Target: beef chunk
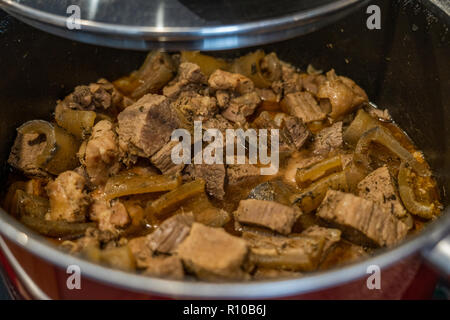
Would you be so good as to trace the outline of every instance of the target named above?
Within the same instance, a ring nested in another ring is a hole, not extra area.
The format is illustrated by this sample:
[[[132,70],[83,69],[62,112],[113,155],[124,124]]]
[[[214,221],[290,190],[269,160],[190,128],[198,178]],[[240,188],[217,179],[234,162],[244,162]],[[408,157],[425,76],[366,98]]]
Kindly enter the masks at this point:
[[[181,121],[171,107],[167,98],[161,95],[147,94],[132,105],[128,107],[118,115],[118,124],[119,144],[121,149],[127,153],[139,156],[150,157],[163,147],[169,140],[173,130],[181,127]]]
[[[193,125],[193,121],[205,121],[213,117],[219,111],[218,108],[216,99],[214,97],[204,96],[192,91],[181,93],[177,100],[172,103],[173,107],[181,113],[186,121],[192,125]]]
[[[13,167],[24,172],[26,175],[35,176],[47,176],[48,174],[37,165],[37,161],[38,157],[44,150],[46,146],[46,141],[44,135],[40,135],[36,133],[28,133],[24,134],[18,133],[8,159],[8,163]]]
[[[95,83],[88,85],[77,86],[74,91],[74,92],[69,95],[61,102],[64,107],[68,107],[72,109],[83,110],[112,110],[110,109],[122,110],[131,104],[132,104],[132,101],[124,96],[115,88],[113,84],[104,79],[100,79]]]
[[[218,114],[214,116],[216,117],[211,118],[206,121],[202,123],[203,129],[207,130],[208,129],[217,129],[221,131],[225,138],[225,133],[226,129],[233,129],[234,127],[232,123],[219,114]]]
[[[213,197],[217,199],[223,199],[225,193],[224,189],[226,173],[225,164],[194,164],[191,174],[194,178],[200,178],[205,180],[206,186],[206,192]]]
[[[123,203],[119,201],[110,202],[100,198],[95,200],[91,206],[89,214],[91,220],[97,222],[99,230],[111,233],[113,235],[118,235],[121,229],[127,226],[131,221],[127,210]]]
[[[178,254],[187,268],[201,279],[211,280],[230,279],[244,279],[248,276],[243,272],[241,268],[247,256],[248,250],[245,240],[228,234],[224,229],[208,227],[198,223],[193,223],[190,234],[178,247]]]
[[[310,138],[311,134],[309,130],[300,118],[294,117],[286,117],[284,120],[284,126],[282,132],[282,136],[286,139],[288,144],[294,146],[296,150],[300,150],[300,149],[306,142]]]
[[[327,255],[341,239],[341,232],[339,229],[327,228],[321,227],[316,225],[309,227],[300,234],[308,236],[321,238],[325,239],[325,240],[322,252],[322,256],[321,260],[323,260]]]
[[[240,74],[236,73],[232,73],[218,69],[209,77],[208,82],[210,87],[216,90],[228,90],[237,93],[241,95],[254,91],[254,85],[252,81],[248,78]]]
[[[257,93],[253,91],[254,92],[248,93],[241,96],[233,98],[229,101],[228,107],[222,112],[223,117],[233,122],[237,123],[242,124],[246,122],[246,118],[253,113],[261,101],[261,100]]]
[[[136,237],[129,240],[127,245],[135,259],[136,267],[140,269],[144,269],[150,264],[153,257],[153,252],[149,245],[148,236],[142,236],[140,237]]]
[[[180,280],[184,278],[184,271],[182,263],[180,259],[176,256],[156,256],[148,260],[148,265],[143,274],[147,276],[176,280]]]
[[[315,137],[314,142],[312,147],[314,155],[320,155],[324,156],[335,150],[340,149],[343,145],[343,141],[342,122],[335,122],[332,126],[322,129]]]
[[[190,231],[192,223],[194,222],[194,218],[193,213],[189,212],[174,215],[166,220],[152,233],[148,236],[149,246],[152,251],[164,253],[170,253],[175,252],[178,246],[188,235]]]
[[[280,96],[281,95],[277,95],[272,89],[260,88],[255,88],[255,91],[259,96],[262,102],[263,101],[276,103],[279,102]]]
[[[199,66],[193,63],[185,62],[180,64],[177,77],[166,86],[163,89],[163,94],[167,97],[175,99],[183,92],[188,91],[192,91],[197,92],[203,88],[206,84],[207,80],[205,76],[201,71]]]
[[[257,181],[260,177],[260,168],[254,165],[245,163],[246,164],[233,164],[227,166],[227,170],[228,184],[231,185],[235,185],[243,183],[249,183]]]
[[[400,219],[405,217],[407,213],[402,204],[396,191],[396,187],[387,167],[383,166],[374,171],[365,177],[358,185],[358,195],[364,198],[378,203],[382,209]]]
[[[295,116],[301,119],[306,123],[323,120],[326,118],[326,114],[321,109],[313,95],[308,92],[294,92],[286,95],[282,102],[282,105],[290,115]]]
[[[84,189],[85,187],[85,179],[77,173],[73,171],[65,171],[58,176],[54,181],[50,181],[47,186],[47,191],[50,202],[50,211],[46,217],[49,220],[64,220],[70,222],[82,222],[86,220],[86,213],[89,202],[88,196]]]
[[[332,109],[330,117],[334,119],[337,119],[353,111],[357,107],[363,103],[368,101],[368,98],[364,90],[357,86],[355,82],[348,78],[336,75],[334,70],[330,70],[326,75],[327,79],[323,84],[321,84],[318,90],[317,97],[324,99],[329,99]]]
[[[241,200],[238,208],[235,213],[235,217],[238,222],[251,225],[262,226],[286,235],[290,233],[293,225],[301,213],[298,209],[275,202],[255,199],[248,199],[246,200]]]
[[[318,92],[319,86],[326,81],[326,77],[322,74],[314,75],[305,74],[302,78],[303,89],[304,87],[305,91],[307,91],[316,96]]]
[[[251,232],[244,232],[242,236],[248,243],[250,250],[250,262],[259,267],[266,268],[273,268],[294,271],[311,271],[316,269],[321,259],[325,240],[324,238],[301,235],[293,237],[275,236],[269,236]]]
[[[86,168],[86,171],[90,179],[91,183],[97,185],[105,183],[109,176],[116,174],[120,170],[119,157],[119,150],[116,133],[113,130],[113,124],[107,120],[100,121],[93,127],[92,134],[86,145],[85,153],[83,162]]]
[[[184,164],[176,164],[172,161],[171,154],[173,148],[181,142],[175,141],[171,141],[165,145],[157,152],[151,157],[151,162],[164,174],[176,174],[182,171],[185,166]]]
[[[302,79],[301,74],[297,72],[296,68],[289,64],[281,61],[281,79],[279,80],[273,81],[272,86],[273,91],[277,94],[281,94],[288,95],[286,94],[297,92],[302,90]]]
[[[328,190],[325,198],[320,206],[317,210],[317,215],[329,222],[338,226],[342,229],[345,236],[356,242],[369,245],[389,246],[396,243],[401,240],[406,236],[408,229],[405,224],[390,214],[385,212],[379,205],[372,201],[361,198],[351,194],[333,190]]]

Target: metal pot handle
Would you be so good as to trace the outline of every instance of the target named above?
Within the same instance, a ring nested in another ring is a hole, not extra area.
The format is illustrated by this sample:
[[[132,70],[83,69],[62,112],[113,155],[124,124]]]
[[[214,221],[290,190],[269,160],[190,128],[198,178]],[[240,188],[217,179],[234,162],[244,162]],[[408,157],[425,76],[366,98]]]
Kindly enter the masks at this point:
[[[436,244],[433,248],[423,251],[422,253],[426,259],[444,275],[448,277],[450,276],[450,235],[448,235]]]

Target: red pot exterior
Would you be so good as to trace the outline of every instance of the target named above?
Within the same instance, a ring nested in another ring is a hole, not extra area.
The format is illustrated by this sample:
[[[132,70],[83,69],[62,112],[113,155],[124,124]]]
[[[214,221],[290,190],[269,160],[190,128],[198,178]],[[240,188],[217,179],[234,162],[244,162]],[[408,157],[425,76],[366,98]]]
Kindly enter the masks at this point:
[[[431,298],[437,279],[436,273],[424,264],[423,260],[418,254],[403,260],[388,268],[381,270],[381,289],[368,290],[367,285],[367,278],[360,279],[335,287],[324,290],[283,298],[284,299],[327,299],[331,300],[352,299],[427,299]],[[140,293],[106,284],[86,277],[81,276],[81,289],[68,290],[66,283],[67,279],[70,275],[65,271],[30,253],[5,239],[12,253],[28,275],[43,292],[51,299],[131,299],[135,300],[152,299],[173,299],[174,297]],[[15,272],[4,254],[0,250],[0,260],[9,280],[23,299],[31,299],[35,298],[26,288]]]

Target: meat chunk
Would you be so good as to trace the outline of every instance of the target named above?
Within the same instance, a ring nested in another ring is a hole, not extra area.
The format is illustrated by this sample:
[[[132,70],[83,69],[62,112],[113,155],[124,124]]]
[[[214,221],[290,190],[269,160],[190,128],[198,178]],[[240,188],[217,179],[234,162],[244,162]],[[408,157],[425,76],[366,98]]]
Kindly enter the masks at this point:
[[[164,174],[176,174],[182,171],[185,166],[184,164],[176,164],[172,161],[171,154],[173,148],[181,142],[175,141],[171,141],[165,145],[157,152],[151,157],[151,162]]]
[[[96,185],[104,184],[109,177],[117,173],[120,169],[119,156],[119,150],[116,133],[113,130],[113,124],[107,120],[101,120],[93,128],[91,136],[86,145],[84,160],[83,160],[86,170],[91,182]]]
[[[41,169],[38,163],[38,159],[39,155],[43,152],[45,148],[47,143],[45,139],[45,135],[40,135],[36,133],[28,133],[24,134],[18,133],[8,159],[8,163],[13,167],[23,172],[27,175],[34,176],[46,176],[48,175],[45,170]]]
[[[224,229],[208,227],[198,223],[193,223],[189,236],[178,246],[178,255],[183,260],[184,264],[189,270],[197,275],[201,279],[211,280],[230,279],[244,279],[248,277],[243,271],[241,267],[245,261],[248,251],[246,241],[240,238],[228,234]]]
[[[213,73],[209,76],[208,83],[210,87],[216,90],[228,90],[237,93],[241,95],[254,91],[254,85],[252,81],[248,78],[240,74],[236,73],[232,73],[218,69]]]
[[[153,257],[153,252],[149,245],[149,241],[147,236],[142,236],[140,237],[136,237],[129,240],[127,244],[130,251],[134,257],[137,268],[142,269],[147,268],[151,261]]]
[[[251,225],[261,226],[286,235],[290,233],[295,222],[301,213],[298,209],[272,201],[259,200],[255,199],[240,200],[238,209],[235,213],[235,217],[238,222]]]
[[[197,92],[205,86],[207,82],[207,80],[205,76],[202,72],[199,66],[193,63],[185,62],[180,64],[177,77],[166,86],[163,89],[163,94],[167,97],[174,99],[176,99],[182,92],[191,91]]]
[[[89,198],[84,189],[85,187],[85,179],[77,173],[73,171],[65,171],[58,176],[54,181],[50,181],[47,186],[47,191],[50,203],[50,211],[46,217],[49,220],[64,220],[70,222],[82,222],[86,220],[86,214],[89,203]]]
[[[304,74],[302,78],[302,80],[303,88],[308,92],[316,96],[318,92],[320,85],[324,83],[326,81],[326,77],[325,76],[321,74],[313,75],[308,74]]]
[[[327,79],[318,89],[317,97],[324,99],[329,99],[332,109],[330,117],[334,119],[337,119],[353,111],[357,107],[363,103],[368,101],[368,97],[364,90],[359,87],[354,81],[348,78],[336,75],[334,70],[330,70],[326,75]]]
[[[203,129],[207,130],[208,129],[218,129],[224,136],[225,138],[225,133],[226,129],[233,129],[233,124],[222,116],[222,115],[218,114],[202,123]]]
[[[272,86],[273,91],[278,94],[282,94],[287,95],[287,94],[297,92],[302,90],[302,79],[301,74],[297,72],[296,68],[289,64],[281,61],[281,79],[279,80],[273,81]]]
[[[227,170],[228,184],[231,185],[235,185],[243,183],[249,183],[257,181],[260,177],[260,168],[254,165],[245,163],[245,164],[231,164],[227,166]]]
[[[255,110],[261,101],[261,100],[257,93],[253,91],[254,92],[247,93],[241,96],[233,98],[229,101],[228,107],[222,112],[222,116],[227,119],[233,122],[237,123],[242,124],[246,122],[246,117],[250,116]]]
[[[130,154],[146,157],[150,157],[163,147],[169,140],[173,130],[182,127],[181,121],[171,107],[168,99],[162,95],[147,94],[132,105],[128,107],[118,115],[118,125],[119,145],[121,149]]]
[[[96,199],[91,206],[89,214],[91,220],[98,223],[98,227],[100,231],[105,231],[115,235],[119,234],[120,230],[128,225],[131,221],[127,210],[123,203],[119,201],[110,202],[103,199]]]
[[[309,130],[300,118],[296,117],[290,117],[292,116],[284,118],[284,126],[282,130],[282,135],[287,141],[288,145],[293,145],[296,150],[300,150],[301,148],[311,136],[311,132]]]
[[[152,251],[164,253],[171,253],[175,252],[178,246],[188,235],[190,231],[192,223],[194,222],[194,218],[193,213],[189,212],[174,215],[166,220],[152,233],[148,237],[149,246]]]
[[[258,267],[267,268],[273,268],[292,271],[311,271],[316,269],[321,259],[325,240],[324,238],[315,237],[300,235],[295,237],[273,236],[262,235],[254,232],[244,232],[242,236],[247,242],[250,249],[250,262]]]
[[[176,256],[158,256],[152,258],[148,261],[148,265],[143,274],[149,276],[168,279],[179,280],[184,279],[184,271],[181,259]]]
[[[388,170],[387,166],[383,166],[370,173],[358,185],[358,195],[364,198],[378,203],[382,209],[400,219],[405,217],[407,213],[400,200],[392,177]]]
[[[322,129],[315,137],[314,142],[312,147],[313,149],[313,154],[325,156],[331,152],[341,148],[343,145],[343,137],[342,122],[335,122],[332,126]]]
[[[307,92],[294,92],[286,95],[282,102],[282,105],[290,115],[295,116],[301,119],[306,123],[323,120],[326,118],[326,114],[324,113],[311,93]]]
[[[344,234],[355,242],[359,242],[363,244],[385,246],[393,245],[401,240],[406,236],[408,229],[405,224],[390,214],[385,212],[380,206],[371,200],[367,200],[351,194],[333,190],[328,190],[326,196],[317,211],[317,215],[329,222],[338,226],[342,229]]]
[[[181,113],[186,121],[193,126],[193,121],[205,121],[213,117],[219,110],[216,99],[214,97],[204,96],[192,91],[189,91],[181,93],[177,100],[172,103],[173,107]]]
[[[224,188],[225,184],[226,170],[224,164],[194,164],[191,174],[194,178],[200,178],[205,180],[206,186],[206,192],[213,197],[217,199],[223,199],[225,192]]]
[[[122,110],[134,102],[123,95],[115,88],[113,84],[104,79],[100,79],[96,83],[92,83],[87,86],[86,85],[78,86],[75,88],[74,92],[67,96],[61,103],[66,107],[79,110],[108,110],[115,109],[118,111]]]

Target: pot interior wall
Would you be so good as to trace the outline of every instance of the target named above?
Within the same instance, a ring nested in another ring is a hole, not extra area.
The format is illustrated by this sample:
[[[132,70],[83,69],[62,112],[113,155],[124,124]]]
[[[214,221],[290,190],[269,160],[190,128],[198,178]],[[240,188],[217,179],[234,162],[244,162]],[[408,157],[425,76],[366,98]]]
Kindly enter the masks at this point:
[[[417,1],[373,1],[381,7],[381,30],[368,30],[366,26],[367,15],[364,8],[336,24],[300,38],[264,46],[266,52],[275,51],[281,59],[288,61],[303,69],[310,63],[316,68],[326,70],[334,67],[337,73],[351,77],[366,90],[371,100],[382,108],[388,108],[395,119],[425,153],[442,187],[442,197],[445,204],[449,204],[449,195],[444,190],[450,190],[450,69],[449,63],[450,49],[449,18],[444,15],[435,15]],[[112,80],[137,68],[143,60],[145,53],[99,47],[70,41],[35,30],[0,11],[0,163],[5,163],[15,135],[15,128],[25,121],[38,118],[46,119],[53,110],[57,99],[61,99],[77,85],[89,83],[101,77]],[[237,56],[255,48],[213,53],[227,57]]]

